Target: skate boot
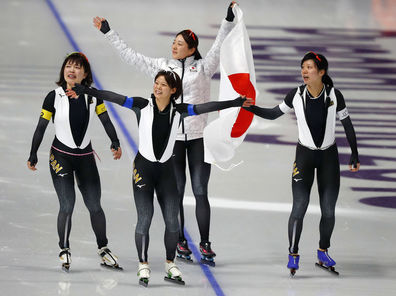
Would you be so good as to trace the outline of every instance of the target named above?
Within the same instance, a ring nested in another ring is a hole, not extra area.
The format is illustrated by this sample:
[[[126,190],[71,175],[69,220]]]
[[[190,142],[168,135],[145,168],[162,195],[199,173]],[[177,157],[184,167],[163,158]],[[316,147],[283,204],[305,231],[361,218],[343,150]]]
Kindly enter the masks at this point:
[[[288,256],[289,260],[287,266],[290,270],[290,276],[292,276],[293,277],[298,269],[299,269],[299,257],[301,257],[297,254],[289,254]]]
[[[143,263],[139,262],[138,270],[137,275],[139,279],[139,284],[145,287],[149,286],[148,285],[151,271],[149,267],[148,263]]]
[[[216,255],[211,248],[211,243],[209,242],[201,242],[200,245],[201,259],[201,263],[206,264],[210,266],[215,266],[215,263],[214,258]]]
[[[165,269],[166,275],[164,278],[164,280],[175,283],[181,285],[185,285],[185,283],[182,279],[182,274],[181,272],[174,262],[165,262]]]
[[[179,241],[177,244],[177,258],[189,262],[193,262],[191,255],[192,253],[188,246],[188,244],[186,240],[182,240],[184,241]]]
[[[122,270],[122,266],[121,268],[118,263],[118,259],[110,250],[107,246],[106,246],[99,249],[98,250],[98,255],[101,257],[102,261],[101,265],[104,267],[108,267],[109,268],[118,270]]]
[[[68,272],[70,267],[71,261],[71,255],[70,250],[69,248],[65,248],[60,250],[62,251],[59,253],[59,257],[62,263],[62,269],[67,272]]]
[[[315,265],[326,270],[336,275],[339,275],[339,273],[335,270],[334,265],[335,267],[336,263],[328,254],[328,250],[326,249],[318,249],[317,251],[318,263]]]

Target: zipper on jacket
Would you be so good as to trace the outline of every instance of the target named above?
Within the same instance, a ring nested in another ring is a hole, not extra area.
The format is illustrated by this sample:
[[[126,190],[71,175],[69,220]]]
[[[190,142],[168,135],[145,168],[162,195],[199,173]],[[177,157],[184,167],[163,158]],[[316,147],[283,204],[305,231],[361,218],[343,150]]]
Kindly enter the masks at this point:
[[[183,85],[183,81],[185,69],[185,62],[186,58],[178,60],[182,63],[182,72],[181,81]],[[187,134],[185,134],[184,119],[183,117],[182,120],[182,132],[185,136],[185,141],[187,141]],[[181,103],[183,103],[184,96],[183,95],[184,89],[182,86],[181,99]]]

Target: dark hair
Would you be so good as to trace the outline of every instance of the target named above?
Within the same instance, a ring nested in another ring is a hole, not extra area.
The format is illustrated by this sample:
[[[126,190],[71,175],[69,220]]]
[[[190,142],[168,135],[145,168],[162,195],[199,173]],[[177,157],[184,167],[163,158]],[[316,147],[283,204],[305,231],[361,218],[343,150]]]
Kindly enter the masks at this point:
[[[188,29],[186,30],[184,30],[176,34],[176,38],[179,35],[181,35],[187,44],[189,49],[194,48],[195,48],[194,57],[195,60],[203,59],[198,50],[198,48],[199,40],[197,35],[192,31]]]
[[[88,60],[84,54],[80,52],[73,52],[69,54],[68,54],[65,59],[61,68],[59,76],[59,80],[55,83],[58,85],[64,87],[66,87],[66,82],[64,78],[64,70],[66,65],[69,61],[83,67],[84,68],[84,72],[87,73],[87,77],[82,80],[81,84],[86,86],[90,86],[91,85],[93,81],[91,68]]]
[[[301,66],[302,68],[303,63],[308,60],[313,60],[319,71],[320,70],[325,70],[325,74],[322,77],[322,81],[326,86],[333,87],[333,82],[329,75],[328,74],[328,62],[326,58],[326,57],[321,54],[318,54],[312,51],[311,51],[307,53],[306,53],[301,61]]]
[[[160,70],[156,75],[154,79],[154,82],[158,77],[162,76],[164,77],[167,83],[171,89],[174,88],[176,88],[176,92],[175,93],[171,95],[171,99],[174,100],[175,100],[181,95],[182,91],[182,82],[178,74],[172,71]]]

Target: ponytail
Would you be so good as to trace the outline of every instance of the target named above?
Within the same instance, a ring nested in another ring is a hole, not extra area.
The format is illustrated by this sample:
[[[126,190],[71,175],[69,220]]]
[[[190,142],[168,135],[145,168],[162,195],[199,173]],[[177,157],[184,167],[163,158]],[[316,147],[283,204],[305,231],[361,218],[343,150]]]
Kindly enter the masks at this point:
[[[322,82],[326,85],[324,86],[330,87],[330,88],[334,86],[333,82],[329,75],[328,76],[327,72],[323,75],[322,80]]]

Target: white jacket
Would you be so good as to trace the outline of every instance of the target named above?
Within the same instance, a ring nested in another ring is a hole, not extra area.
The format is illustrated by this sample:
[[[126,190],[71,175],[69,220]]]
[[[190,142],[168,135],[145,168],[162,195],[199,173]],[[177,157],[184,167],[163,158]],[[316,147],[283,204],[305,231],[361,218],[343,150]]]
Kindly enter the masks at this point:
[[[229,22],[224,19],[219,30],[216,38],[211,48],[205,57],[199,60],[194,60],[193,56],[187,58],[184,62],[183,89],[183,103],[194,104],[204,103],[210,100],[210,82],[211,78],[215,73],[219,65],[220,51],[221,44],[229,32],[233,29],[234,23]],[[173,59],[163,58],[155,58],[147,57],[135,51],[126,44],[115,31],[111,30],[105,34],[106,39],[117,49],[122,59],[127,63],[136,67],[141,71],[153,78],[162,69],[176,71],[180,76],[183,72],[183,65],[181,61]],[[177,140],[191,140],[203,137],[203,130],[207,123],[208,114],[184,118],[184,124],[181,125],[177,136]],[[178,102],[182,101],[180,96]]]

